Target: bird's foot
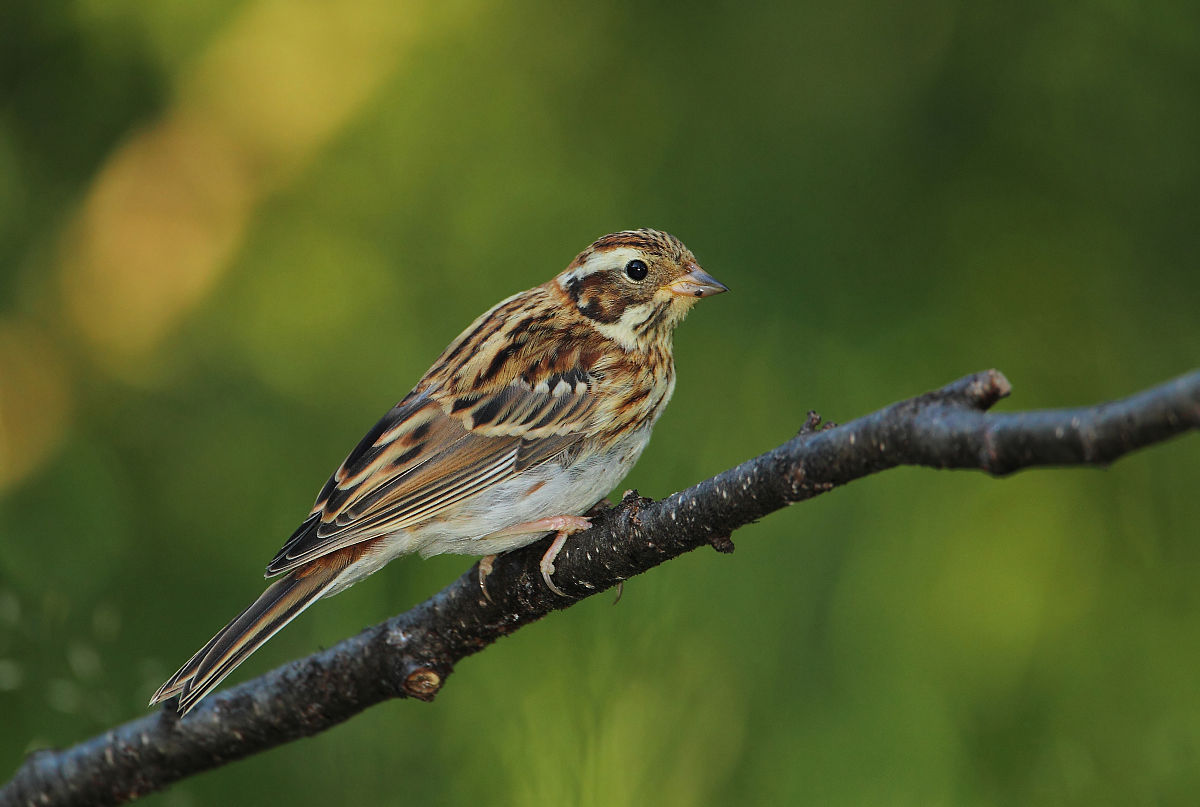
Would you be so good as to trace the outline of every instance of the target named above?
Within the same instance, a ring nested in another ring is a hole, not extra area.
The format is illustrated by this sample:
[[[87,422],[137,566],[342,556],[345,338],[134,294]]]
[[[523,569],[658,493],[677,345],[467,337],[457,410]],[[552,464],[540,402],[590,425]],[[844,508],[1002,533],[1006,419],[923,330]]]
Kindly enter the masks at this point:
[[[557,595],[564,597],[569,596],[556,586],[551,578],[555,571],[554,560],[560,552],[569,536],[590,528],[591,523],[589,518],[578,516],[563,516],[544,520],[556,522],[552,528],[557,530],[557,535],[539,563],[539,568],[547,587]]]
[[[481,558],[478,564],[478,580],[481,591],[485,599],[490,603],[494,603],[487,589],[486,582],[486,578],[492,573],[494,562],[498,556],[497,554],[490,554]]]
[[[553,562],[570,535],[586,530],[591,527],[591,518],[584,516],[563,515],[545,518],[512,526],[488,535],[490,539],[535,533],[556,532],[556,538],[539,563],[539,568],[548,588],[559,596],[568,597],[550,579],[555,570]],[[491,601],[483,584],[483,579],[490,573],[495,554],[482,558],[479,564],[480,582],[486,598]]]

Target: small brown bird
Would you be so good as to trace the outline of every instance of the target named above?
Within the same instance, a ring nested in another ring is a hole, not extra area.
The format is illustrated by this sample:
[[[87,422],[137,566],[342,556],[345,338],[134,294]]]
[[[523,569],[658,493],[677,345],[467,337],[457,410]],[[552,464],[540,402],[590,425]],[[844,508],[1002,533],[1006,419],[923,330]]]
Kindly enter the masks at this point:
[[[606,235],[587,248],[555,279],[498,303],[455,339],[411,392],[371,429],[324,485],[308,517],[267,565],[266,576],[284,575],[217,634],[153,695],[151,705],[177,696],[179,714],[186,714],[240,663],[316,600],[343,590],[396,558],[416,552],[425,557],[446,553],[492,555],[532,543],[552,531],[559,534],[540,564],[547,587],[562,595],[552,581],[553,561],[568,536],[590,526],[584,514],[613,488],[635,464],[675,387],[672,332],[698,299],[728,290],[699,267],[694,256],[675,236],[645,228]]]

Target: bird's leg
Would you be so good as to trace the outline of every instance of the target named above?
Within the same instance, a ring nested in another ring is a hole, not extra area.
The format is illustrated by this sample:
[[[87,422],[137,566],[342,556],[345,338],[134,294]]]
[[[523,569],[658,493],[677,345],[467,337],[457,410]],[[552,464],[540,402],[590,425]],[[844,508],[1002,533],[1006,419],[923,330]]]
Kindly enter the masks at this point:
[[[553,531],[557,533],[556,538],[539,563],[539,569],[548,588],[560,596],[568,596],[552,583],[551,576],[555,570],[553,561],[558,555],[569,536],[587,529],[592,525],[589,517],[564,515],[545,518],[512,526],[492,534],[487,538],[505,537],[515,535]],[[486,573],[484,571],[484,561],[480,561],[481,586]],[[486,572],[491,572],[489,564]]]
[[[492,571],[494,562],[499,554],[490,554],[481,558],[478,564],[478,579],[479,585],[484,597],[489,603],[493,602],[487,589],[486,584],[486,577],[490,575]]]
[[[539,563],[539,569],[548,588],[560,596],[565,597],[568,596],[553,583],[551,577],[555,570],[553,562],[565,544],[568,536],[587,529],[591,526],[590,518],[576,516],[574,517],[560,517],[556,519],[548,519],[556,522],[557,535]]]
[[[547,587],[556,594],[565,598],[567,595],[553,583],[551,577],[555,570],[553,561],[557,556],[571,533],[564,531],[559,531],[554,540],[539,563],[539,568]]]

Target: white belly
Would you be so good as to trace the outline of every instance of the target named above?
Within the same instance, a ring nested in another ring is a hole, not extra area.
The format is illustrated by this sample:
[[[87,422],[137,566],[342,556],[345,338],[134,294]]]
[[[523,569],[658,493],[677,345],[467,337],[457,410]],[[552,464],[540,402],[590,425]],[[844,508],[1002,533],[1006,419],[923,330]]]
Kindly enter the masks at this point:
[[[581,456],[568,469],[552,461],[527,471],[514,478],[483,491],[455,508],[449,519],[418,528],[415,532],[415,549],[424,557],[445,553],[470,554],[491,554],[505,551],[534,542],[546,533],[540,532],[491,537],[496,533],[518,525],[554,516],[582,514],[607,495],[631,469],[648,441],[649,433],[648,428],[624,441],[603,455]]]
[[[604,454],[578,457],[567,469],[554,460],[530,469],[511,479],[488,488],[456,505],[443,517],[389,536],[380,542],[378,551],[365,556],[347,568],[325,596],[331,596],[374,572],[396,557],[417,552],[424,558],[445,553],[479,555],[499,553],[532,543],[547,533],[541,532],[493,535],[515,526],[555,516],[582,514],[607,495],[632,468],[648,442],[651,430],[648,426],[634,433]]]

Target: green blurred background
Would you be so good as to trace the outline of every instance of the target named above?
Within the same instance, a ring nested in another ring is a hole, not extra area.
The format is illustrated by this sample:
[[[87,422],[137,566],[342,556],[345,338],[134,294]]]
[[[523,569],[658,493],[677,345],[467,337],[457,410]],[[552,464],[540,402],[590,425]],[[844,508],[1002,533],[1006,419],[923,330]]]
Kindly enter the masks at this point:
[[[243,0],[9,0],[0,11],[0,779],[32,748],[71,744],[142,713],[154,688],[262,587],[261,568],[303,516],[328,473],[470,319],[502,297],[550,278],[598,234],[645,225],[675,232],[734,293],[704,303],[679,332],[677,396],[627,486],[659,498],[789,438],[810,407],[839,422],[986,367],[1003,369],[1017,390],[1005,409],[1077,405],[1122,396],[1195,367],[1200,351],[1200,7],[1194,0],[981,3],[605,4]],[[551,617],[463,663],[434,705],[392,701],[324,734],[185,781],[145,803],[1030,805],[1193,804],[1200,789],[1200,445],[1194,435],[1125,459],[1110,470],[1040,470],[997,482],[980,474],[898,469],[742,529],[732,558],[700,551],[630,582],[618,607],[602,596]],[[429,596],[471,563],[462,557],[402,562],[306,614],[229,679],[233,684],[351,634]]]

